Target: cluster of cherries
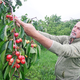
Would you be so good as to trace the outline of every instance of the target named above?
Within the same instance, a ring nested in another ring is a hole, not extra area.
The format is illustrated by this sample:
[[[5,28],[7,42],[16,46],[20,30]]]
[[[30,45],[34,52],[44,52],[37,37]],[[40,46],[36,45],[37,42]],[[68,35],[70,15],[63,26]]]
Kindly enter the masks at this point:
[[[32,48],[37,47],[37,46],[38,45],[34,44],[31,43],[31,46]],[[29,44],[30,42],[29,40],[26,40],[26,43]]]
[[[13,68],[16,67],[16,68],[20,68],[20,64],[18,63],[25,64],[25,57],[22,55],[21,55],[19,51],[15,51],[15,54],[13,54],[17,56],[17,58],[13,66]],[[9,54],[6,56],[6,60],[7,60],[9,65],[13,65],[12,64],[14,61],[14,59],[11,54]],[[22,42],[22,39],[20,38],[16,40],[16,43],[18,43]],[[19,34],[18,33],[14,33],[14,36],[17,37],[18,37]],[[17,48],[15,47],[17,46],[13,45],[13,49]]]
[[[32,49],[33,48],[38,46],[35,44],[31,44]]]
[[[6,15],[6,18],[9,18],[11,22],[13,19],[13,15]],[[17,18],[15,15],[14,18]]]
[[[13,68],[16,67],[16,68],[20,68],[20,64],[18,63],[25,64],[25,57],[22,55],[20,55],[19,51],[16,51],[15,54],[17,57],[16,61],[13,67]],[[6,58],[6,60],[7,60],[9,65],[13,65],[11,64],[14,62],[14,58],[12,58],[12,55],[8,54]]]

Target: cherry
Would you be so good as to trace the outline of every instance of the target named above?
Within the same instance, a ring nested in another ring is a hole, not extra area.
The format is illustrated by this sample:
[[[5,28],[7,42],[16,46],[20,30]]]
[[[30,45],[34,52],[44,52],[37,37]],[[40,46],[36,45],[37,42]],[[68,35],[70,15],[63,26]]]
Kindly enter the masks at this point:
[[[15,64],[14,64],[12,68],[15,68]]]
[[[11,15],[9,15],[9,18],[13,18],[13,16]]]
[[[5,6],[5,2],[3,2],[4,4]]]
[[[19,38],[20,42],[22,42],[22,40],[23,39]]]
[[[22,55],[22,59],[25,59],[24,55],[23,57]]]
[[[20,43],[20,40],[18,39],[17,38],[16,43]]]
[[[13,49],[15,49],[15,45],[13,45]]]
[[[25,59],[22,59],[21,62],[23,64],[25,64]]]
[[[11,59],[12,57],[12,55],[8,54],[7,57],[7,59]]]
[[[36,43],[35,45],[34,43],[34,47],[37,47]]]
[[[31,42],[28,40],[26,40],[27,45],[29,43]]]
[[[18,52],[17,50],[15,54],[17,55],[15,56],[17,56],[21,55],[20,54],[19,50]]]
[[[18,57],[19,60],[22,60],[22,56],[20,54]]]
[[[12,21],[13,20],[13,16],[11,19],[10,17],[10,21]]]
[[[10,61],[10,59],[6,59],[6,61]]]
[[[12,63],[10,62],[7,64],[12,65]]]
[[[14,61],[13,57],[12,59],[11,57],[10,62],[13,63]]]
[[[9,18],[9,15],[6,15],[6,18]]]
[[[20,60],[18,59],[16,59],[16,63],[20,63]]]
[[[31,47],[34,48],[34,44],[31,44]]]
[[[18,64],[16,64],[16,68],[20,68],[20,65]]]
[[[17,37],[18,37],[19,33],[14,33],[14,36]]]
[[[2,1],[0,1],[0,4],[2,4]]]

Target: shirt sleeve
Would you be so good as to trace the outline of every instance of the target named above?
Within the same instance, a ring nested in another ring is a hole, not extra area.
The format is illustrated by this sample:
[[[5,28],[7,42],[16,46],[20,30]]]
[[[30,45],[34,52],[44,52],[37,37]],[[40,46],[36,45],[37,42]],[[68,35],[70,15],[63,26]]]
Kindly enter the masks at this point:
[[[50,39],[58,42],[62,44],[63,44],[64,41],[68,39],[69,36],[64,36],[66,35],[60,36],[50,35],[50,34],[43,32],[39,31],[39,33]]]
[[[79,42],[72,44],[63,44],[63,45],[55,41],[54,40],[52,45],[48,50],[54,53],[59,56],[62,56],[72,58],[76,58],[80,57],[80,42]]]

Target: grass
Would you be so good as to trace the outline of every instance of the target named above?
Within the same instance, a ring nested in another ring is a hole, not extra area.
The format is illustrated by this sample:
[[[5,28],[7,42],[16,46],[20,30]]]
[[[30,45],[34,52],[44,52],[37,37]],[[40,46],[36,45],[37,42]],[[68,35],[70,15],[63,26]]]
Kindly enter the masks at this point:
[[[31,66],[31,67],[28,71],[26,75],[27,78],[31,80],[55,80],[54,69],[55,71],[55,65],[57,58],[57,56],[51,52],[47,50],[45,51],[42,50],[41,52],[40,59],[39,58],[38,62]]]

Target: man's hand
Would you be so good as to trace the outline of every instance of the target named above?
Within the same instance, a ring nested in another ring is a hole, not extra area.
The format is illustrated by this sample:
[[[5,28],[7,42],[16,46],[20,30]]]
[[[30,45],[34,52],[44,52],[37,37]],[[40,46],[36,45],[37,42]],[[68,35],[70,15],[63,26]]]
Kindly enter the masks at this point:
[[[17,18],[16,19],[15,17],[16,23],[20,28],[20,24],[24,29],[25,33],[29,36],[34,37],[37,33],[37,31],[32,24],[28,24],[23,22]]]

